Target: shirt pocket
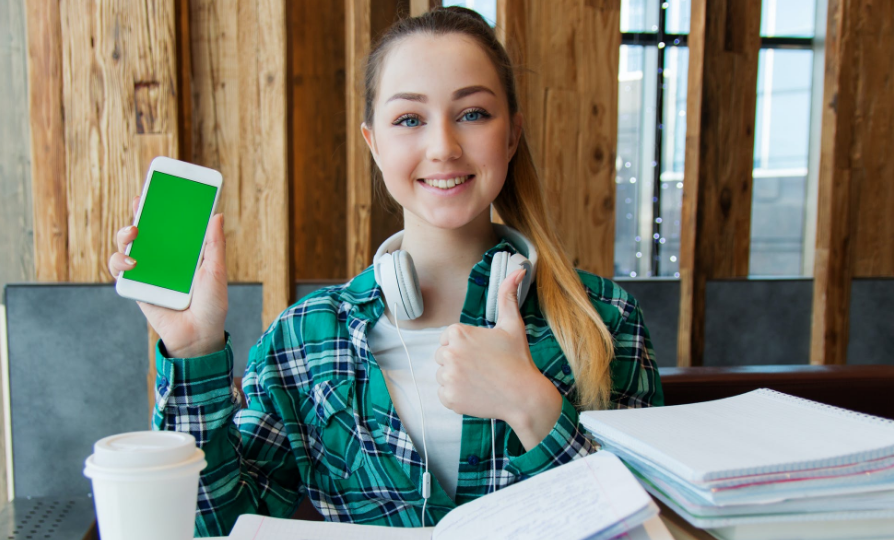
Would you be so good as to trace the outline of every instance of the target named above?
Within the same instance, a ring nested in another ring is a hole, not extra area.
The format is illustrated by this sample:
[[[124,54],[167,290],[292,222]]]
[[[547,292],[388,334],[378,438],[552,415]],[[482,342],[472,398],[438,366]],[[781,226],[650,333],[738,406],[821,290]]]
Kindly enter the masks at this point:
[[[304,420],[308,431],[308,446],[310,458],[317,471],[338,478],[347,479],[362,465],[363,459],[358,429],[353,406],[354,380],[336,381],[325,380],[312,386],[308,395]]]

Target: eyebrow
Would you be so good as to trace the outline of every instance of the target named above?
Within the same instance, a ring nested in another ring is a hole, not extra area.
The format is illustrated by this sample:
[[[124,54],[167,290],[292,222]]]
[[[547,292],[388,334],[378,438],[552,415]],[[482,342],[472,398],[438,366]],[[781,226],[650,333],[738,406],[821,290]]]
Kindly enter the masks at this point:
[[[490,89],[485,86],[477,85],[459,89],[453,92],[452,99],[455,101],[479,92],[485,92],[495,96],[495,93]],[[426,103],[428,98],[424,94],[403,92],[395,94],[388,99],[385,103],[399,99],[418,102],[422,103]]]

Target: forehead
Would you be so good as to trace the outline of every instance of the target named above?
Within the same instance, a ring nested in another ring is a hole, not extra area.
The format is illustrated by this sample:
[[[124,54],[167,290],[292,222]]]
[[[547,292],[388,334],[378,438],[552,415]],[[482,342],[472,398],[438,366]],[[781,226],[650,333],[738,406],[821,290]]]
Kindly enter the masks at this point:
[[[448,96],[456,89],[476,85],[484,85],[491,89],[499,96],[506,96],[495,67],[486,52],[472,38],[457,34],[438,35],[416,34],[402,40],[394,46],[385,59],[380,76],[377,102],[381,104],[396,92],[422,93],[434,98]]]

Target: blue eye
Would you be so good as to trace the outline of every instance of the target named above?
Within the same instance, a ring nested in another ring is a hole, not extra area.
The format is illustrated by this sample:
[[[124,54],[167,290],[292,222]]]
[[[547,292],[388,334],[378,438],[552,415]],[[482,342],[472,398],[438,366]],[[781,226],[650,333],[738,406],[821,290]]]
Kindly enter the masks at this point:
[[[398,125],[411,128],[420,126],[421,122],[419,118],[411,115],[407,115],[400,118],[394,122],[394,125]]]
[[[463,119],[466,121],[475,121],[481,118],[481,111],[469,111],[463,115]]]

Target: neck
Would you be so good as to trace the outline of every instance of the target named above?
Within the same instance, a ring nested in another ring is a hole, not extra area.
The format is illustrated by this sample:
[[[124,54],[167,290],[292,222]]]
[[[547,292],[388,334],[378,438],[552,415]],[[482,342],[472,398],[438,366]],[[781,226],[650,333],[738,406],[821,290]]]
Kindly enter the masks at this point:
[[[412,257],[421,282],[435,283],[457,279],[465,283],[473,266],[480,261],[484,253],[498,242],[499,238],[494,229],[490,219],[489,211],[485,211],[466,225],[455,229],[444,229],[436,227],[407,212],[404,215],[405,228],[400,249],[408,252]]]
[[[459,322],[468,284],[468,277],[473,267],[481,260],[484,253],[498,242],[499,238],[491,224],[489,211],[485,211],[471,222],[457,229],[442,229],[431,225],[408,212],[404,213],[405,227],[400,249],[408,252],[414,261],[424,302],[423,316],[413,321],[401,321],[401,327],[411,329],[440,327]],[[391,318],[390,309],[386,305],[386,314]]]

